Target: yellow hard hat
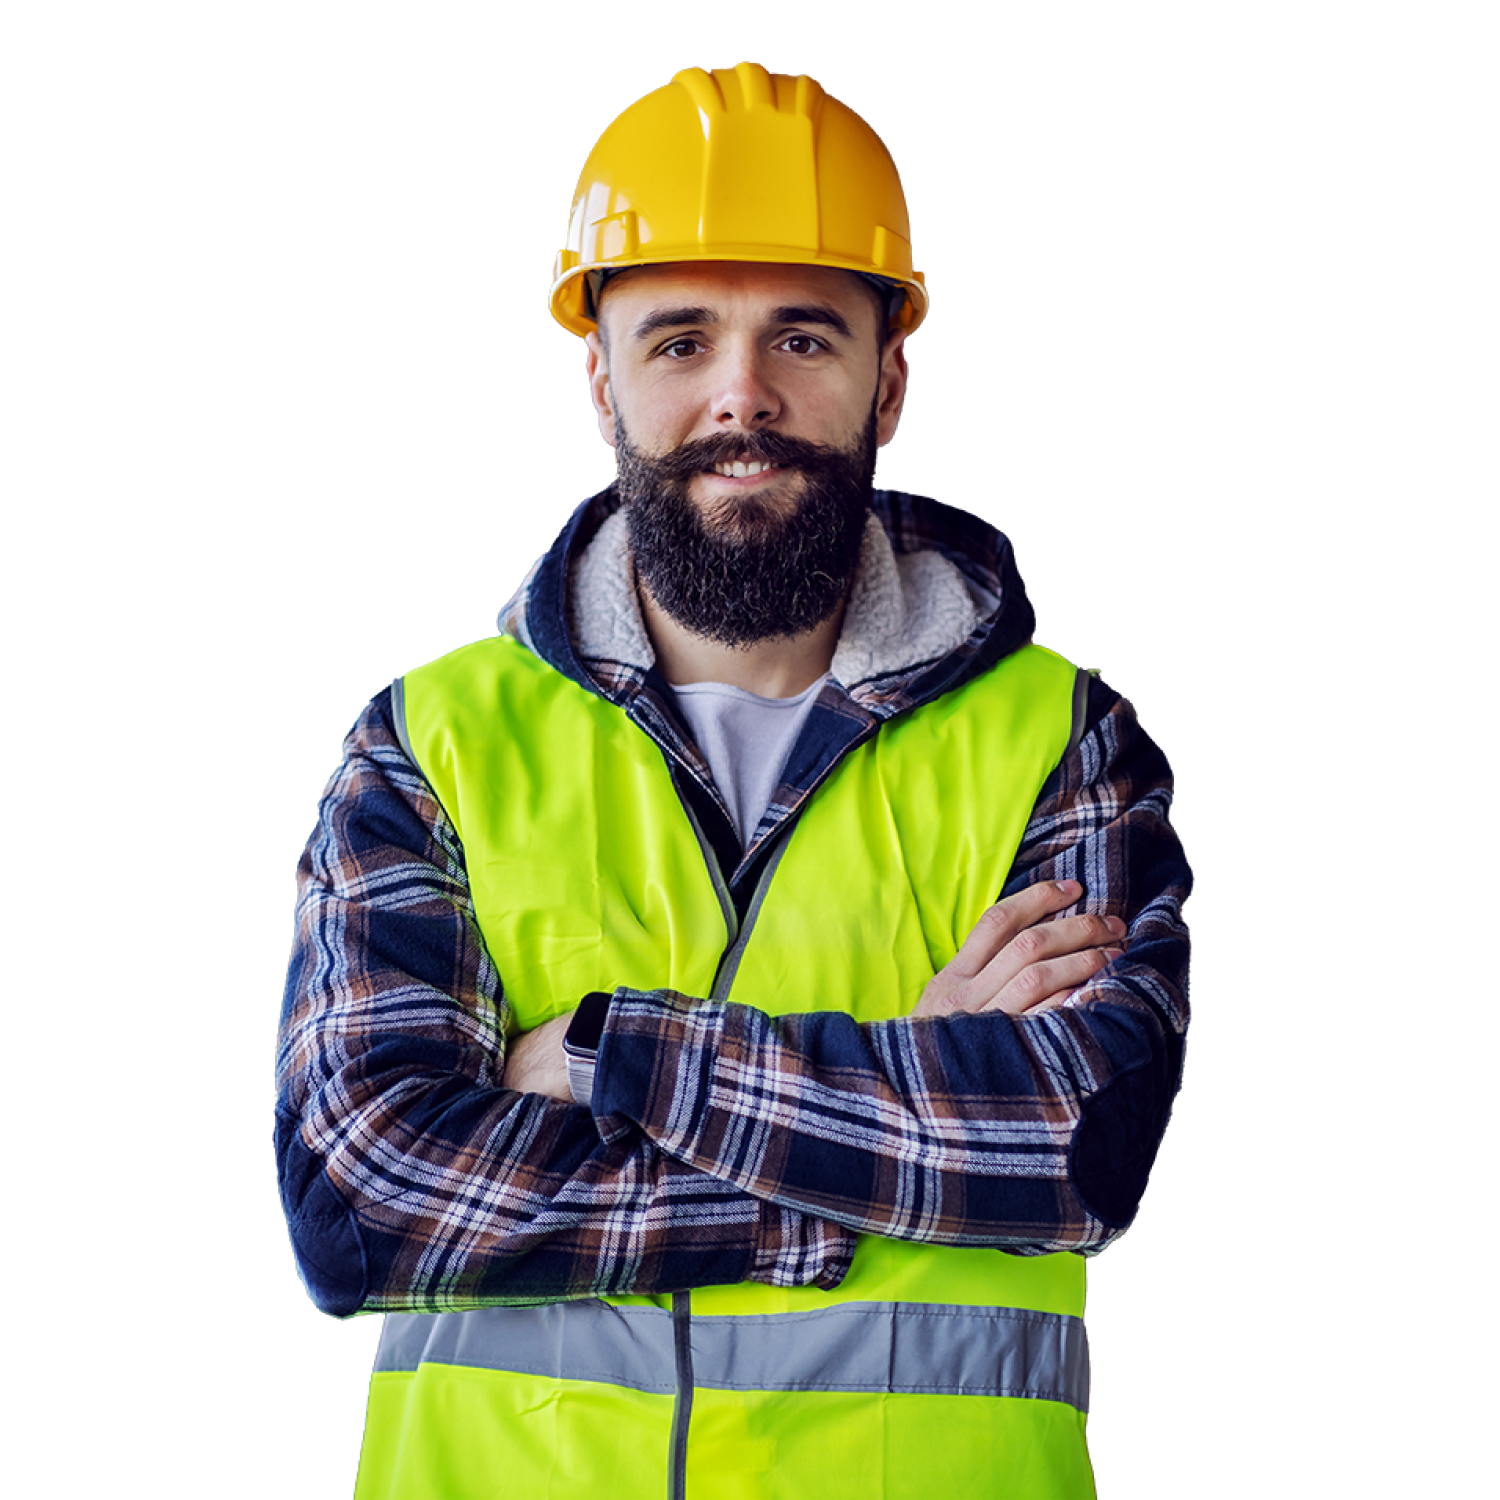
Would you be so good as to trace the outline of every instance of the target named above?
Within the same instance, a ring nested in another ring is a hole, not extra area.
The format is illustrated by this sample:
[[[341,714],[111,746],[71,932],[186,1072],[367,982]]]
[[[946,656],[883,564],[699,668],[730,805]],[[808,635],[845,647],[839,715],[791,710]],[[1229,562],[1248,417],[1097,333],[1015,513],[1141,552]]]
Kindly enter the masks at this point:
[[[627,109],[601,136],[584,166],[573,200],[567,246],[556,257],[549,307],[556,320],[580,336],[596,328],[590,273],[681,261],[742,261],[816,265],[862,273],[892,286],[892,325],[913,331],[927,312],[927,296],[921,274],[913,271],[908,214],[896,167],[883,143],[865,121],[806,76],[772,75],[759,65],[743,63],[731,70],[686,69]]]

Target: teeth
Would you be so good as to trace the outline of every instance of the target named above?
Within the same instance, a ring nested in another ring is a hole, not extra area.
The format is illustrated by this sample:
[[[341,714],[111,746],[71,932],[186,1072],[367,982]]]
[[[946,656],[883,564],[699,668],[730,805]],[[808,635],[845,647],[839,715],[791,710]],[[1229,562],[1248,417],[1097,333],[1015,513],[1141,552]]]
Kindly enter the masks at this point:
[[[737,461],[729,463],[721,463],[715,466],[715,472],[724,477],[752,477],[768,471],[775,467],[772,463],[761,461]]]

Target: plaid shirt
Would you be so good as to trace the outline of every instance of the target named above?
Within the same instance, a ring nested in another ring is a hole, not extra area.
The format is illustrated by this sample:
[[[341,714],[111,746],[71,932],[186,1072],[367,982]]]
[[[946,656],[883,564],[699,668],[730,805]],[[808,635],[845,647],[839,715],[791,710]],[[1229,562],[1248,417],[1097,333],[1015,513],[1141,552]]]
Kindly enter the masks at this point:
[[[502,1088],[508,1013],[503,984],[475,919],[460,842],[448,816],[398,742],[388,690],[355,723],[301,864],[297,935],[286,987],[278,1054],[277,1151],[282,1195],[300,1268],[313,1298],[327,1311],[430,1311],[611,1293],[657,1293],[737,1281],[834,1286],[847,1271],[858,1232],[1027,1253],[1101,1250],[1133,1217],[1179,1082],[1186,1017],[1187,936],[1179,911],[1192,879],[1168,820],[1170,770],[1123,698],[1092,680],[1080,735],[1041,792],[1005,890],[1052,878],[1082,881],[1084,909],[1125,918],[1128,950],[1058,1008],[1019,1018],[995,1015],[859,1025],[840,1012],[772,1018],[747,1006],[657,991],[617,993],[601,1040],[592,1109]],[[825,684],[781,785],[745,849],[657,670],[578,657],[567,625],[570,566],[616,502],[609,491],[582,506],[502,617],[505,627],[556,668],[617,705],[660,744],[743,909],[781,828],[844,755],[888,720],[971,678],[1030,637],[1034,619],[1004,537],[976,519],[915,497],[879,492],[875,507],[898,553],[935,547],[998,604],[962,646],[942,659],[854,687]]]

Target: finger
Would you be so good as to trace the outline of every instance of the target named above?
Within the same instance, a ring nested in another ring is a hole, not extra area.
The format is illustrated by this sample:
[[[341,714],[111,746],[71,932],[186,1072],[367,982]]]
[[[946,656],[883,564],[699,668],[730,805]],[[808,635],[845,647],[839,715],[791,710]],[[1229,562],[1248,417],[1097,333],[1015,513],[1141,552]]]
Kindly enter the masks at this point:
[[[985,911],[954,957],[941,972],[957,979],[973,979],[1018,935],[1047,917],[1075,903],[1083,895],[1083,888],[1077,880],[1039,882],[995,903]]]
[[[1056,913],[1076,903],[1084,891],[1079,881],[1066,880],[1038,883],[996,903],[984,913],[961,949],[928,985],[913,1014],[934,1015],[981,1011],[1028,964],[1067,953],[1120,942],[1126,934],[1125,924],[1117,918],[1090,914],[1059,918]]]
[[[998,995],[1030,967],[1065,956],[1110,947],[1119,943],[1125,937],[1126,925],[1119,917],[1084,914],[1039,923],[1016,935],[967,986],[987,997]]]
[[[1027,1009],[1023,1014],[1027,1017],[1033,1017],[1039,1014],[1060,1007],[1075,997],[1085,986],[1081,985],[1062,990]]]
[[[998,1010],[1011,1015],[1025,1014],[1061,1001],[1123,954],[1119,948],[1091,948],[1030,964],[997,993],[981,1010]]]

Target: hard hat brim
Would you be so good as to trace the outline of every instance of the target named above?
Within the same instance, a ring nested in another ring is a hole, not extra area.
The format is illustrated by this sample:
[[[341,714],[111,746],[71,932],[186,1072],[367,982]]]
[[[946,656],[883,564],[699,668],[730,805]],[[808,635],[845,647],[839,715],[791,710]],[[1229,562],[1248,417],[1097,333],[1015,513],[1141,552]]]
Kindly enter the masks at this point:
[[[679,255],[643,257],[612,263],[607,267],[576,264],[556,275],[549,297],[549,309],[555,320],[580,337],[597,330],[597,320],[592,311],[587,279],[590,271],[605,269],[612,273],[641,267],[691,263],[734,263],[804,265],[840,270],[867,278],[871,275],[868,265],[834,257],[809,258],[804,250],[789,249],[782,255],[763,246],[718,247],[711,253],[684,253]],[[884,278],[902,287],[906,295],[902,306],[890,319],[890,326],[911,333],[926,318],[928,297],[921,272],[913,272],[910,278]],[[558,255],[559,263],[569,256],[566,250]]]

